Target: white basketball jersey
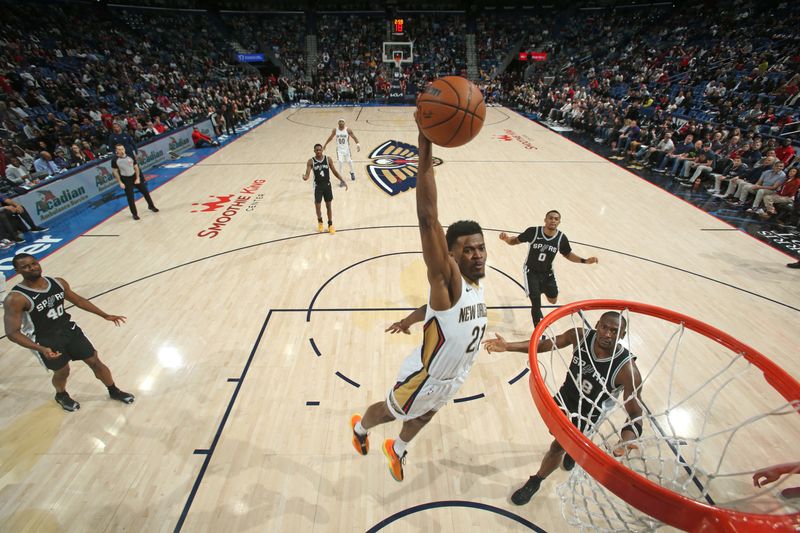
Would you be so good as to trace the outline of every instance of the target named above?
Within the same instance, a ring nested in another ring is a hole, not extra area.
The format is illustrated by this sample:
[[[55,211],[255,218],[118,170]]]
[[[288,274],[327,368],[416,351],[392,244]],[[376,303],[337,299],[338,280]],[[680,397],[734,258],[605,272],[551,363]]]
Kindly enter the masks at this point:
[[[342,152],[349,152],[349,134],[346,127],[343,131],[337,128],[336,131],[336,141],[337,151]]]
[[[465,376],[471,368],[478,354],[487,323],[487,315],[483,287],[472,284],[462,277],[462,292],[460,298],[452,308],[442,311],[433,310],[428,304],[424,325],[423,341],[420,351],[423,366],[431,377],[440,380],[446,380]]]

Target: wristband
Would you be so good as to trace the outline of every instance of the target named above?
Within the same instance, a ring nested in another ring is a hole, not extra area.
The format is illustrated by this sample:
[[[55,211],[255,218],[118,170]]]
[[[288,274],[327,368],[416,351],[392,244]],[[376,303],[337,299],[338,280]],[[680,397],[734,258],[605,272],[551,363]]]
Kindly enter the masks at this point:
[[[635,422],[630,422],[622,427],[621,433],[627,430],[632,431],[639,438],[642,434],[643,429],[642,424],[639,420]]]

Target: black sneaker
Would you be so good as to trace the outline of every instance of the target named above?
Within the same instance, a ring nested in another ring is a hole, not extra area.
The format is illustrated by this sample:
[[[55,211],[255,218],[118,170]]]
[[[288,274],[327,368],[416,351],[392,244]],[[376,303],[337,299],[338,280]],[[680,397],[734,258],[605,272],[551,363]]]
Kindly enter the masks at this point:
[[[788,268],[796,269],[800,269],[800,261],[797,262],[788,264],[787,265]]]
[[[110,398],[116,400],[120,401],[124,403],[129,404],[133,403],[135,398],[132,394],[117,389],[109,392]]]
[[[136,221],[140,220],[140,217],[138,215],[133,215],[133,220],[138,220]]]
[[[511,500],[515,505],[523,505],[528,503],[532,497],[539,489],[542,479],[537,476],[531,476],[524,486],[513,493]]]
[[[153,212],[159,212],[159,209],[155,207],[149,207],[148,209]]]
[[[48,229],[47,227],[43,227],[37,226],[32,228],[31,227],[31,231],[35,233],[39,233],[47,231]]]
[[[575,465],[575,461],[570,455],[565,453],[562,464],[563,468],[567,471],[571,471],[574,467]]]
[[[80,409],[80,404],[69,396],[68,392],[59,392],[55,394],[55,399],[58,404],[61,405],[64,410],[70,412],[76,411]]]

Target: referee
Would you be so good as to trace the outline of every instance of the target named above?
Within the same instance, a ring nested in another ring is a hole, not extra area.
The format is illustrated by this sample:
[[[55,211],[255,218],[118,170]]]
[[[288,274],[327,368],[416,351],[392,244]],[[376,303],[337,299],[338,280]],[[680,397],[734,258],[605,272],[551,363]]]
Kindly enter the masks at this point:
[[[154,204],[150,196],[145,183],[141,176],[139,165],[133,157],[126,154],[126,148],[121,144],[115,145],[115,155],[112,159],[111,164],[113,173],[119,185],[125,192],[129,208],[132,214],[134,220],[140,220],[134,200],[134,186],[140,192],[145,199],[148,205],[148,209],[154,212],[159,211]]]

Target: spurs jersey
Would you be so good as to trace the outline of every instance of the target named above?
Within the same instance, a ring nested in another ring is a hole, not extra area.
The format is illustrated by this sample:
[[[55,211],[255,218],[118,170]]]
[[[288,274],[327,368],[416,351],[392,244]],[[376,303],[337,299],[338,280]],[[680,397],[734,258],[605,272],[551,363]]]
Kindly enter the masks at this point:
[[[317,186],[326,185],[330,184],[330,171],[328,157],[323,155],[323,159],[320,161],[315,158],[317,157],[312,157],[311,160],[314,177],[314,185]]]
[[[529,227],[523,233],[518,236],[519,242],[529,242],[529,251],[525,266],[525,272],[531,272],[546,273],[552,271],[552,264],[558,252],[565,256],[569,255],[572,250],[566,235],[559,231],[552,237],[547,237],[544,232],[544,227]]]
[[[459,299],[451,309],[440,311],[434,310],[428,304],[423,331],[423,341],[419,351],[422,363],[422,370],[435,379],[443,381],[466,375],[471,368],[478,354],[487,323],[487,315],[483,287],[472,284],[462,277],[462,291]]]
[[[346,127],[343,131],[337,127],[336,132],[335,138],[336,140],[337,152],[344,153],[350,153],[349,138],[349,133]]]
[[[633,357],[629,351],[618,344],[615,348],[614,353],[610,358],[598,359],[594,352],[594,344],[596,336],[596,330],[584,331],[584,336],[574,348],[566,379],[559,391],[557,398],[562,398],[566,409],[573,413],[577,413],[579,409],[585,415],[599,415],[603,403],[610,398],[615,391],[615,385],[620,369]]]
[[[22,294],[29,302],[31,309],[24,314],[22,333],[32,338],[37,334],[57,332],[63,330],[69,329],[71,322],[71,316],[64,310],[65,296],[65,291],[55,278],[44,277],[48,284],[47,288],[43,290],[38,290],[19,284],[15,285],[11,291]]]

